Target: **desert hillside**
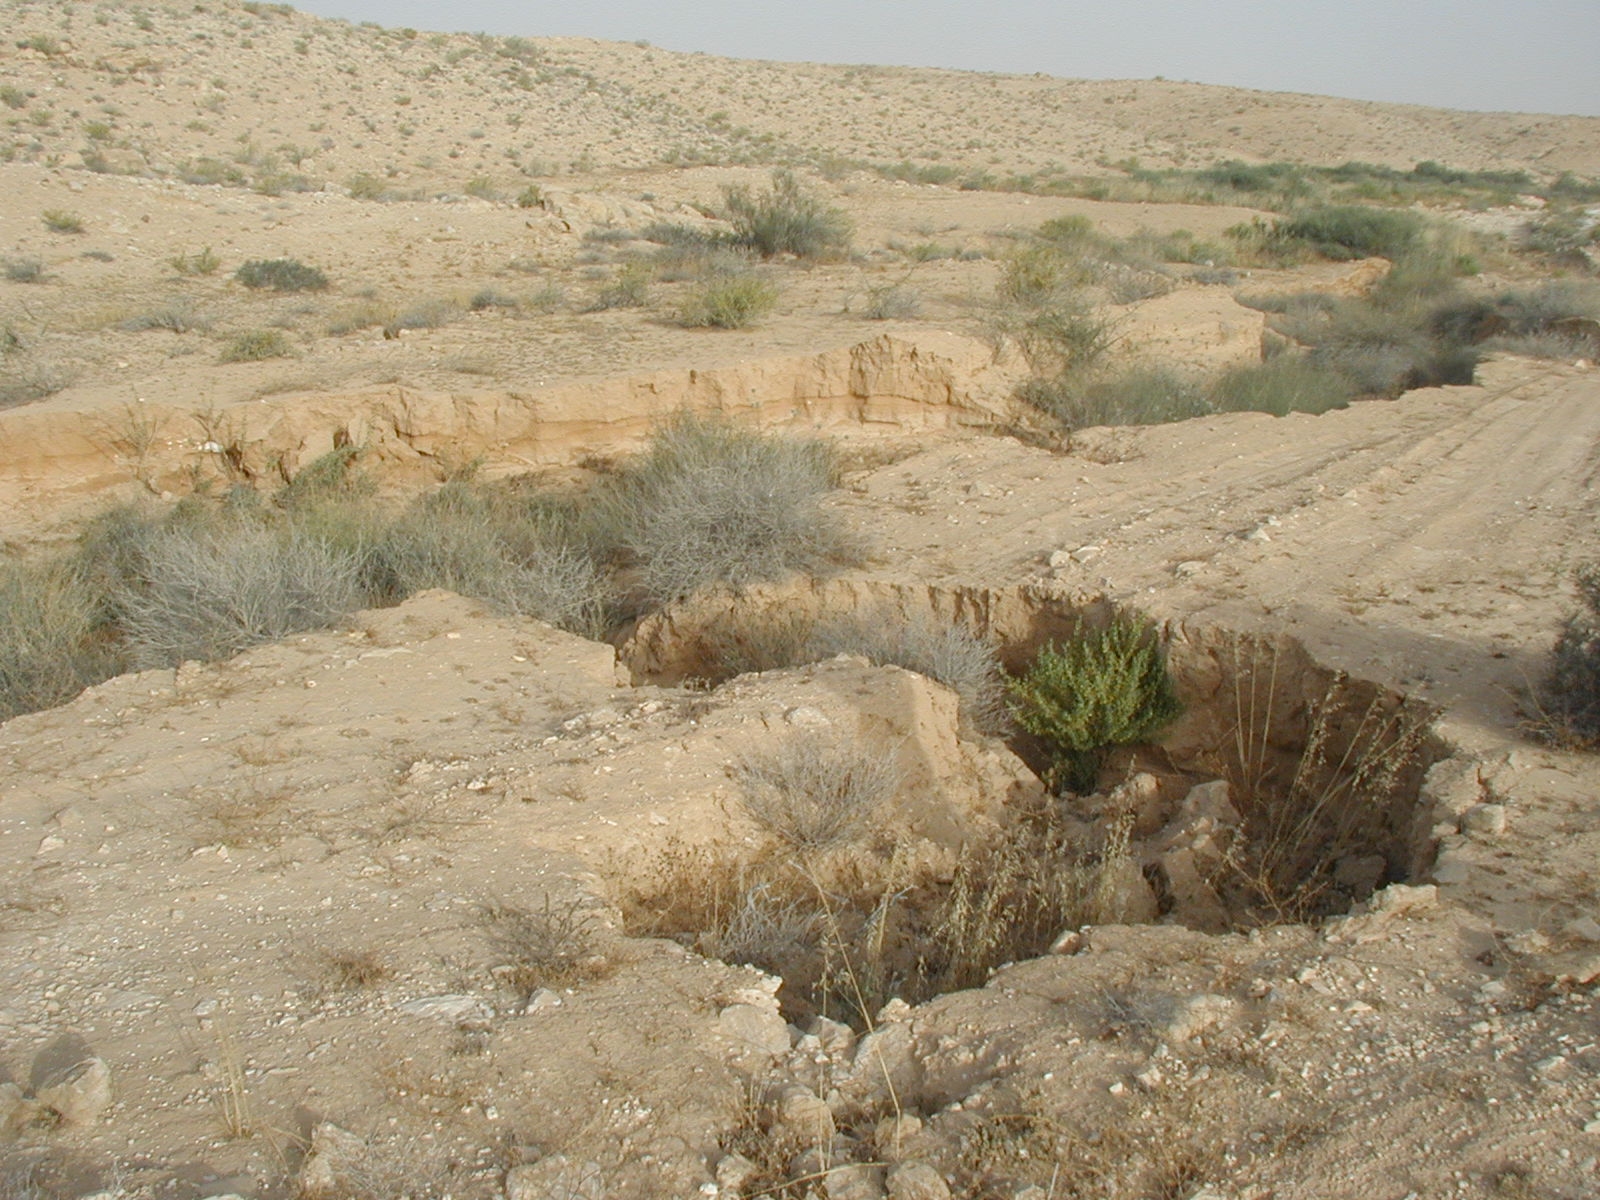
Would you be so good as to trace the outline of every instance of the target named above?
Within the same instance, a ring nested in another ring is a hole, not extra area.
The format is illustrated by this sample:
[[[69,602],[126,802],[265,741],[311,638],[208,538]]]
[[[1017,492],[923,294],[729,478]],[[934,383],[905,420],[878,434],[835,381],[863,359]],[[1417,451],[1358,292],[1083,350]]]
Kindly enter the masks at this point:
[[[1600,1193],[1600,539],[1600,119],[1433,110],[1191,85],[737,61],[634,45],[358,27],[263,3],[5,3],[0,90],[0,1200],[1504,1200],[1585,1200]]]
[[[747,62],[632,45],[575,40],[437,34],[324,20],[265,3],[95,5],[7,0],[0,72],[7,85],[4,159],[77,165],[211,182],[239,179],[281,190],[368,177],[395,192],[461,190],[471,183],[515,195],[530,178],[676,165],[802,163],[836,170],[857,163],[1009,176],[1098,171],[1133,158],[1147,166],[1200,167],[1222,159],[1287,160],[1333,166],[1353,159],[1403,168],[1428,160],[1468,169],[1600,173],[1600,118],[1459,112],[1158,81],[1080,81],[945,71]]]

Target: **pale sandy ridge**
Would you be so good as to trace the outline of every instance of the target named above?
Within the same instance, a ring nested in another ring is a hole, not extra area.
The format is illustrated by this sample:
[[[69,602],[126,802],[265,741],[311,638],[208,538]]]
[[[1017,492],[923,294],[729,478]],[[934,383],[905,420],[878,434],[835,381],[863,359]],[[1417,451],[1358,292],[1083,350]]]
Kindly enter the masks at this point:
[[[32,161],[82,162],[86,152],[112,171],[225,175],[229,170],[282,187],[346,183],[362,172],[391,189],[462,190],[471,181],[514,197],[530,178],[697,163],[918,163],[1012,175],[1051,168],[1086,171],[1133,158],[1149,166],[1203,166],[1222,158],[1279,159],[1334,165],[1355,159],[1408,168],[1425,159],[1471,169],[1600,172],[1600,118],[1465,112],[1161,81],[1081,81],[905,68],[844,67],[742,61],[626,44],[536,37],[510,40],[350,25],[266,6],[150,4],[137,8],[9,0],[0,10],[10,34],[0,49],[0,74],[30,98],[9,128],[10,153]]]

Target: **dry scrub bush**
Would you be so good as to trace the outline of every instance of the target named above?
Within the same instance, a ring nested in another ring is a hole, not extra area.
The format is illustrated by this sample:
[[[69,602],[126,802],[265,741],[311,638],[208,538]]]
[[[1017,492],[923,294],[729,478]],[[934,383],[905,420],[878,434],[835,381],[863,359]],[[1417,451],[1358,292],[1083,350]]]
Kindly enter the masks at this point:
[[[909,844],[859,836],[846,854],[793,854],[786,841],[755,855],[720,847],[671,848],[650,867],[632,866],[618,881],[625,926],[635,936],[674,936],[702,953],[776,973],[786,981],[779,997],[791,1018],[817,1011],[867,1027],[881,1005],[896,996],[918,1003],[949,990],[980,984],[1001,964],[1042,954],[1065,929],[1126,919],[1127,876],[1138,869],[1128,852],[1127,825],[1115,822],[1097,831],[1067,822],[1058,806],[1034,812],[1013,814],[1002,831],[963,846],[953,869],[932,870]]]
[[[293,528],[277,530],[240,524],[230,529],[168,530],[155,535],[145,547],[139,587],[125,600],[121,623],[135,667],[173,666],[190,659],[209,661],[228,657],[249,646],[329,624],[360,605],[360,562],[352,555]]]
[[[804,190],[791,170],[781,169],[773,172],[770,189],[754,194],[744,185],[724,188],[723,200],[727,218],[734,230],[733,242],[768,257],[787,253],[806,260],[844,257],[850,249],[851,226],[845,213]]]
[[[125,330],[135,332],[155,329],[161,329],[179,333],[209,329],[212,323],[211,318],[199,308],[191,297],[176,297],[124,319],[120,326]]]
[[[586,978],[593,978],[603,962],[595,954],[597,922],[593,914],[584,910],[582,897],[557,905],[546,893],[540,908],[527,908],[496,901],[481,906],[480,915],[491,948],[499,959],[495,973],[523,1004],[540,988],[559,988]]]
[[[115,654],[96,636],[103,622],[92,590],[80,571],[64,562],[32,563],[0,562],[0,720],[63,703],[85,687],[103,679],[115,668]]]
[[[905,320],[915,318],[920,311],[921,297],[919,292],[903,284],[894,284],[875,287],[868,290],[862,314],[868,320]]]
[[[1600,745],[1600,564],[1587,564],[1574,575],[1582,606],[1568,617],[1553,648],[1547,673],[1532,692],[1537,715],[1531,726],[1545,741],[1571,748],[1592,749]]]
[[[736,767],[742,807],[755,824],[790,850],[809,855],[845,846],[861,837],[899,785],[900,775],[892,757],[851,741],[840,743],[835,736],[811,734],[794,736],[779,747],[748,754]]]
[[[1121,883],[1137,867],[1129,853],[1129,824],[1121,820],[1102,829],[1092,843],[1065,828],[1049,809],[1020,819],[995,840],[968,850],[958,863],[952,881],[929,922],[929,944],[922,969],[928,994],[981,985],[996,965],[1042,954],[1062,932],[1087,924],[1114,923],[1127,917],[1120,907]]]
[[[801,571],[815,572],[859,559],[859,546],[841,520],[822,505],[835,480],[831,448],[819,440],[764,435],[740,428],[726,418],[684,415],[660,428],[648,449],[608,480],[594,498],[601,536],[624,554],[636,578],[638,598],[647,606],[662,606],[716,582],[740,586]]]
[[[1389,882],[1405,869],[1416,790],[1428,760],[1428,714],[1394,697],[1364,690],[1341,676],[1333,677],[1319,698],[1302,703],[1282,694],[1280,651],[1256,647],[1237,655],[1233,667],[1234,707],[1232,741],[1222,750],[1221,772],[1230,784],[1230,798],[1243,819],[1243,838],[1228,852],[1235,879],[1248,903],[1265,909],[1276,919],[1299,920],[1347,908],[1351,883],[1340,877],[1340,865],[1364,858],[1384,861],[1376,883]]]
[[[775,308],[780,294],[778,286],[767,278],[750,271],[712,275],[692,288],[681,304],[678,313],[679,323],[689,328],[743,329],[755,323]]]

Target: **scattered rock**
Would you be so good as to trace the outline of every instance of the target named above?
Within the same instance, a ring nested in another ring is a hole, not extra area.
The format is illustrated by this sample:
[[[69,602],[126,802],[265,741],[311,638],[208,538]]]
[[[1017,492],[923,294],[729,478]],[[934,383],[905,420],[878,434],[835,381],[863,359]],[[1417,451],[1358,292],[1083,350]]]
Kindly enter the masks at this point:
[[[31,1114],[33,1106],[26,1098],[19,1085],[9,1082],[0,1082],[0,1132],[26,1124]]]
[[[749,1181],[759,1173],[760,1169],[753,1161],[739,1154],[729,1154],[719,1160],[715,1169],[715,1180],[720,1190],[731,1193],[739,1193]]]
[[[1156,864],[1171,904],[1172,918],[1188,927],[1202,932],[1221,933],[1231,925],[1228,910],[1200,867],[1196,853],[1192,848],[1184,848],[1161,855]]]
[[[576,1163],[559,1154],[543,1158],[534,1163],[517,1166],[507,1172],[505,1183],[505,1200],[605,1200],[607,1193],[600,1166],[592,1162]]]
[[[1503,836],[1507,827],[1507,811],[1504,805],[1496,803],[1484,803],[1469,809],[1461,819],[1461,831],[1475,839],[1489,840]]]
[[[1380,883],[1388,868],[1387,858],[1380,854],[1345,856],[1336,862],[1334,868],[1334,881],[1352,895],[1359,898],[1370,896]]]
[[[1164,1021],[1160,1022],[1157,1030],[1161,1037],[1170,1042],[1189,1041],[1215,1029],[1231,1018],[1235,1008],[1234,1001],[1219,994],[1206,993],[1185,998],[1178,1002]]]
[[[923,1161],[913,1161],[895,1165],[889,1170],[887,1178],[887,1194],[890,1200],[949,1200],[951,1193],[945,1180],[933,1166]]]
[[[298,1194],[311,1200],[345,1194],[345,1176],[366,1158],[368,1149],[364,1139],[332,1123],[324,1122],[314,1128],[310,1149],[302,1163],[298,1178]]]
[[[550,988],[537,988],[529,997],[522,1010],[525,1015],[531,1014],[561,1006],[563,1002],[561,996]]]
[[[54,1076],[36,1089],[35,1096],[40,1105],[57,1114],[62,1124],[81,1125],[92,1123],[105,1113],[113,1098],[110,1069],[102,1059],[94,1057],[79,1062]]]
[[[477,997],[461,994],[446,994],[409,1001],[397,1005],[398,1011],[414,1016],[456,1024],[471,1023],[485,1024],[493,1020],[494,1010]]]
[[[828,1200],[882,1200],[885,1196],[885,1172],[881,1166],[855,1163],[834,1167],[826,1171],[824,1179]]]
[[[785,1138],[795,1145],[807,1147],[825,1145],[831,1142],[837,1131],[832,1113],[827,1104],[810,1089],[801,1084],[791,1083],[782,1087],[773,1098],[771,1105],[771,1129],[774,1136]]]
[[[767,1007],[741,1003],[724,1007],[718,1015],[718,1028],[726,1036],[734,1041],[772,1055],[784,1054],[790,1047],[789,1027],[779,1012]]]
[[[1329,921],[1325,933],[1326,940],[1332,943],[1358,944],[1383,936],[1391,922],[1402,916],[1415,916],[1437,906],[1438,888],[1432,884],[1414,886],[1395,884],[1376,892],[1355,914]]]
[[[855,1052],[857,1041],[856,1034],[848,1025],[819,1015],[811,1018],[804,1028],[806,1036],[816,1039],[818,1049],[830,1059],[837,1062],[847,1062]]]
[[[901,1022],[882,1026],[861,1038],[848,1073],[840,1082],[841,1090],[847,1090],[856,1098],[865,1102],[891,1102],[893,1097],[915,1094],[920,1069],[915,1052],[913,1033],[909,1024]]]
[[[1568,936],[1591,942],[1600,942],[1600,923],[1591,917],[1585,916],[1571,921],[1563,927],[1563,932]]]
[[[883,1118],[876,1127],[874,1133],[874,1143],[882,1156],[892,1161],[898,1158],[902,1146],[922,1132],[923,1121],[915,1114],[903,1113]]]

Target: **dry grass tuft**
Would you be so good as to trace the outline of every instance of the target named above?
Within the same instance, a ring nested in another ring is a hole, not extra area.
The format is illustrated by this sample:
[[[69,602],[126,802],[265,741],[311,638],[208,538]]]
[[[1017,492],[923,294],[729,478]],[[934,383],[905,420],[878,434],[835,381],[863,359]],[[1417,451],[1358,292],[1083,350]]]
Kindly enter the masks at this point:
[[[558,904],[546,893],[540,908],[526,908],[494,900],[480,906],[480,917],[492,949],[500,959],[493,973],[523,1004],[540,988],[559,988],[597,977],[604,969],[604,958],[596,954],[598,920],[581,897]]]
[[[765,832],[787,848],[805,856],[846,846],[863,835],[880,808],[894,795],[901,777],[892,759],[852,742],[841,743],[831,736],[810,734],[794,736],[777,748],[762,750],[745,757],[736,768],[743,810]]]

